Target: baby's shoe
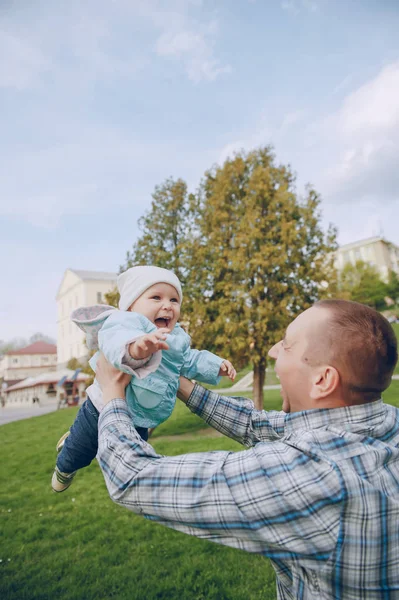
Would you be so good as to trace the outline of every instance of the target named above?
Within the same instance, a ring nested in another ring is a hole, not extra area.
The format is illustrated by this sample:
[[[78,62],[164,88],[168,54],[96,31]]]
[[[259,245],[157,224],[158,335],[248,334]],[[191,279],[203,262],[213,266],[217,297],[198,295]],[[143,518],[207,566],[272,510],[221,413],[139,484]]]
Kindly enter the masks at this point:
[[[56,448],[57,453],[60,453],[64,445],[66,438],[70,435],[70,431],[69,430],[64,434],[63,434],[57,443]]]
[[[51,484],[53,491],[58,492],[64,491],[71,485],[76,472],[68,473],[61,472],[56,465],[53,475]],[[56,446],[57,453],[61,452],[64,445],[66,439],[69,435],[71,431],[67,431],[59,440]]]
[[[64,473],[60,471],[56,466],[53,474],[51,483],[53,491],[60,492],[64,491],[72,484],[76,471],[71,473]]]

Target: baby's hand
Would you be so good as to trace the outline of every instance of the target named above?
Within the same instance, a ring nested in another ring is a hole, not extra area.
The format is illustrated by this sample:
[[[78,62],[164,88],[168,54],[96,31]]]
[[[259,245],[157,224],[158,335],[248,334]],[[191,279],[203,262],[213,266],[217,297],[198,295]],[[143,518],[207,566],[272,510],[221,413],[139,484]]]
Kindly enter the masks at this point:
[[[138,360],[147,358],[159,350],[165,350],[169,349],[169,345],[165,342],[167,334],[171,331],[166,328],[160,328],[151,334],[147,334],[139,338],[134,342],[129,345],[129,354],[133,359]]]
[[[219,376],[228,376],[233,382],[236,376],[236,371],[232,364],[228,360],[224,360],[220,367],[219,374]]]

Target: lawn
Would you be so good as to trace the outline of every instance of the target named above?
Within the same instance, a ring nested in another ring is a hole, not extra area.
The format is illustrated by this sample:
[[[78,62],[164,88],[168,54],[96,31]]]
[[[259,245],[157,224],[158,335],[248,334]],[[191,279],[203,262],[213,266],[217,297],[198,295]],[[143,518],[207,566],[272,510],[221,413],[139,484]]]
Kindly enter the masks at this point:
[[[55,457],[54,448],[57,438],[70,426],[77,409],[66,409],[51,414],[5,425],[0,428],[0,450],[2,459],[0,475],[0,597],[9,600],[98,600],[112,598],[119,600],[153,599],[182,600],[267,600],[276,598],[274,575],[271,565],[267,559],[190,537],[149,522],[112,503],[108,497],[97,462],[78,474],[72,488],[58,496],[50,490],[50,480]],[[211,437],[201,420],[190,413],[179,401],[171,418],[154,432],[152,443],[160,453],[169,455],[210,450],[240,450],[239,445],[224,437]],[[265,409],[280,409],[281,402],[278,390],[265,391]],[[395,381],[384,396],[386,401],[399,406],[399,381]]]
[[[97,462],[78,474],[72,488],[57,496],[49,489],[55,456],[54,447],[58,437],[70,426],[77,409],[66,409],[51,414],[5,425],[0,428],[0,450],[2,458],[0,476],[0,597],[6,600],[84,600],[113,598],[117,600],[160,599],[174,600],[275,599],[275,586],[273,569],[266,559],[188,536],[149,522],[112,503],[108,497]],[[159,429],[152,443],[160,453],[173,455],[182,453],[221,449],[238,450],[239,445],[223,437],[202,437],[195,432],[205,424],[190,413],[186,407],[179,403],[173,416],[164,426],[164,433]],[[186,435],[165,439],[165,435],[177,431]]]
[[[397,338],[399,341],[399,323],[393,323],[392,326],[395,332]],[[399,374],[399,363],[398,363],[395,370],[395,374]]]

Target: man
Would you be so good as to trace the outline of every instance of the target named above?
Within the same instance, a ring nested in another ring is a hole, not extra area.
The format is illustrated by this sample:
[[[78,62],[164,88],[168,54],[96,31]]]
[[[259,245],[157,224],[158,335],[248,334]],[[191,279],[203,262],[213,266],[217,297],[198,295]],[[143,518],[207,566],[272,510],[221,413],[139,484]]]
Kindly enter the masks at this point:
[[[270,350],[282,387],[283,411],[259,411],[246,399],[226,398],[183,379],[180,388],[180,398],[209,424],[250,448],[242,452],[217,452],[168,457],[159,456],[133,429],[123,397],[128,378],[101,360],[98,376],[107,404],[99,419],[99,460],[112,500],[147,518],[184,532],[269,557],[276,571],[279,599],[399,599],[399,410],[382,402],[380,393],[389,386],[397,360],[397,342],[391,326],[378,312],[360,304],[338,300],[318,302],[289,324],[284,339]]]

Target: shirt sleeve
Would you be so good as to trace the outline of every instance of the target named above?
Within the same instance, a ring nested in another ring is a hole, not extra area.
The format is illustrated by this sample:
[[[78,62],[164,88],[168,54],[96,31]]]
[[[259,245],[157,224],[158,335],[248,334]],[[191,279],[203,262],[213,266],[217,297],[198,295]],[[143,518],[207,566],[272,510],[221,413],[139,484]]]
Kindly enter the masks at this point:
[[[132,358],[129,353],[129,345],[145,334],[150,333],[142,324],[139,317],[134,313],[119,313],[109,317],[105,322],[98,334],[99,349],[113,366],[119,370],[139,378],[143,378],[156,370],[161,362],[163,352],[159,351],[143,361],[138,361]]]
[[[190,454],[172,457],[158,455],[150,445],[142,440],[133,427],[125,402],[121,400],[113,400],[104,409],[99,418],[99,441],[98,458],[109,493],[113,501],[151,520],[188,534],[270,557],[295,560],[326,561],[334,548],[339,528],[342,493],[338,478],[332,466],[302,456],[297,449],[281,444],[261,444],[250,450],[235,453],[222,451]]]
[[[285,412],[275,411],[262,411],[255,409],[253,402],[247,398],[231,397],[225,397],[196,384],[186,404],[190,410],[199,416],[211,426],[227,436],[248,447],[252,446],[262,441],[274,441],[280,439],[284,431]]]
[[[184,356],[184,363],[181,371],[181,375],[190,379],[210,384],[216,385],[220,380],[219,372],[223,359],[210,352],[205,350],[201,351],[192,349],[188,347]]]

